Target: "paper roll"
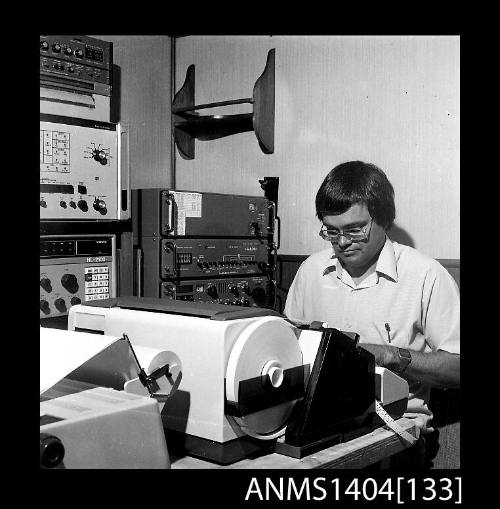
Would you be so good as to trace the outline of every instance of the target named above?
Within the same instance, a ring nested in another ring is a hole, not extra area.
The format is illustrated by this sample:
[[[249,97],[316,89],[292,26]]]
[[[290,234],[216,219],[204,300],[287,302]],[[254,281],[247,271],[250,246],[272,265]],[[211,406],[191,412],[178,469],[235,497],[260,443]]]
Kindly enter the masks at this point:
[[[288,322],[276,317],[266,317],[253,323],[239,336],[234,345],[229,358],[226,373],[226,397],[230,401],[238,404],[238,392],[240,382],[267,375],[271,380],[267,390],[271,391],[279,387],[284,370],[302,365],[302,354],[296,337],[292,327]],[[281,434],[294,405],[294,401],[289,401],[240,417],[234,419],[246,434],[262,439],[272,439]]]

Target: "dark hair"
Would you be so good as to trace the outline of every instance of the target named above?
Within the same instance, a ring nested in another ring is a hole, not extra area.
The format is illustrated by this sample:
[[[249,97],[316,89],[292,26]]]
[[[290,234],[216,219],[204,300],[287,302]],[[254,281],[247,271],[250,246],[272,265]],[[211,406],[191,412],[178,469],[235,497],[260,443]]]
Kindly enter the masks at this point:
[[[319,188],[316,197],[316,214],[321,221],[325,215],[338,215],[343,213],[356,203],[365,203],[373,219],[386,230],[390,228],[395,218],[394,189],[383,171],[375,165],[358,161],[351,161],[338,165],[330,171]]]

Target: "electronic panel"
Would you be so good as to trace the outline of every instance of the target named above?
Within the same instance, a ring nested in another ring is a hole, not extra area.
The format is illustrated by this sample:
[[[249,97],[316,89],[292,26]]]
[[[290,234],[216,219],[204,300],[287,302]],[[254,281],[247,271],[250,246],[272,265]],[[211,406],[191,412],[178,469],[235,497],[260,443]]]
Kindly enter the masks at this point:
[[[272,305],[272,301],[274,293],[270,280],[265,277],[248,277],[246,278],[219,278],[208,280],[195,279],[191,280],[184,280],[178,283],[170,282],[164,282],[160,283],[160,297],[175,300],[197,301],[210,302],[228,305],[267,307]]]
[[[120,125],[109,123],[40,114],[40,219],[75,220],[109,220],[126,219],[129,214],[123,208],[121,182]]]
[[[40,35],[40,84],[49,87],[55,87],[110,96],[112,89],[112,79],[113,47],[112,43],[85,36],[51,35]]]
[[[146,237],[156,236],[171,237],[252,237],[269,239],[274,234],[275,210],[274,203],[263,197],[187,191],[177,191],[165,189],[142,189],[137,191],[134,208],[139,214],[139,220],[141,236]]]
[[[84,235],[78,236],[62,235],[60,236],[40,236],[40,318],[50,318],[67,315],[68,310],[71,306],[88,301],[116,297],[116,252],[115,235]]]
[[[159,277],[163,279],[178,279],[208,277],[267,274],[270,268],[270,245],[254,239],[160,239],[153,237],[142,238],[142,246],[144,257],[145,280],[151,277]]]
[[[274,306],[273,277],[276,253],[274,241],[275,203],[263,197],[154,188],[137,190],[132,193],[134,216],[140,259],[137,263],[137,294],[147,297],[160,297],[181,300],[195,300],[245,306]]]

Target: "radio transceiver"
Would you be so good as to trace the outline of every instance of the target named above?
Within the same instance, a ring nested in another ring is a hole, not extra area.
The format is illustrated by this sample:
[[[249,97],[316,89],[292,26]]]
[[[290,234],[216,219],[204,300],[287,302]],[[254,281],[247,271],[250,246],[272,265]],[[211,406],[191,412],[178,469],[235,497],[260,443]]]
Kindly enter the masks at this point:
[[[160,282],[160,297],[175,300],[195,301],[208,302],[230,305],[247,306],[270,306],[273,292],[270,287],[271,283],[267,277],[244,277],[240,278],[219,278],[207,280],[184,280],[177,283],[171,282]]]
[[[110,112],[113,72],[113,47],[112,43],[86,36],[50,35],[40,35],[40,112],[110,122]]]
[[[111,298],[116,296],[116,280],[115,235],[99,235],[80,235],[40,236],[40,318],[56,317],[66,315],[70,307],[81,302]]]
[[[122,185],[121,160],[120,125],[110,123],[40,114],[40,219],[77,220],[115,220],[129,218],[128,204],[129,182]]]
[[[160,239],[147,237],[143,239],[142,244],[145,266],[151,268],[151,273],[164,278],[192,278],[267,273],[269,266],[270,246],[256,239]]]
[[[145,237],[159,236],[168,237],[268,237],[274,234],[275,208],[274,203],[262,197],[186,191],[178,191],[162,189],[140,189],[134,197],[137,202],[134,206],[136,210],[140,210],[140,236]]]
[[[112,79],[113,48],[112,43],[85,36],[67,36],[41,35],[40,40],[40,83],[44,85],[63,85],[67,88],[109,96],[111,95]]]
[[[137,265],[138,295],[146,297],[158,297],[176,300],[188,300],[245,306],[269,306],[275,295],[272,276],[275,264],[276,248],[274,243],[275,203],[262,197],[164,189],[142,189],[133,192],[132,197],[141,256]]]

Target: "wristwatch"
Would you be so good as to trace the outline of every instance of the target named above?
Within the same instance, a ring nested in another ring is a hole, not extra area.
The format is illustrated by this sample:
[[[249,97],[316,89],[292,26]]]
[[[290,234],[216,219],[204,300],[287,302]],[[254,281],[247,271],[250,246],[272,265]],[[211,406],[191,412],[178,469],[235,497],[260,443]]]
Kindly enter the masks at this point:
[[[402,374],[410,363],[411,363],[412,359],[412,357],[410,351],[406,349],[402,348],[398,348],[399,364],[399,368],[398,370],[399,374]]]

